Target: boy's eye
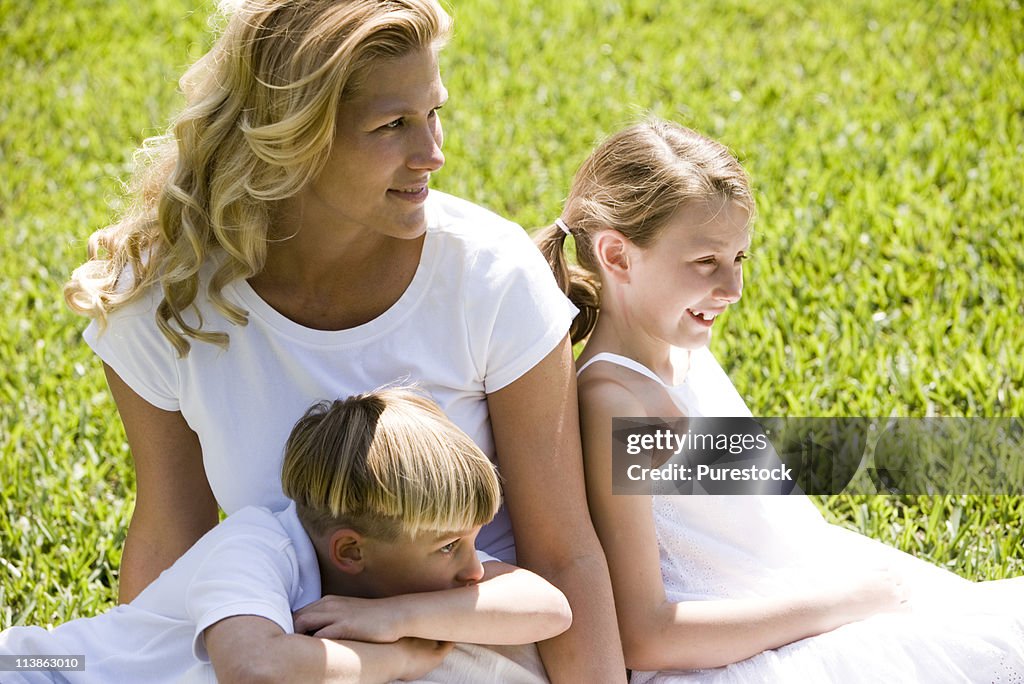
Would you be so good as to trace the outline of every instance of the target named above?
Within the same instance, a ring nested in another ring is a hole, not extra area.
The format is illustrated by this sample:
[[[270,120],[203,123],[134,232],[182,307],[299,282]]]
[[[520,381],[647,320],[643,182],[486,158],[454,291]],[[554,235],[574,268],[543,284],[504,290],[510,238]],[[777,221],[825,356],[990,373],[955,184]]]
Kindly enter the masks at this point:
[[[453,552],[459,541],[460,540],[456,540],[441,547],[439,550],[442,554],[449,554]]]
[[[393,121],[387,123],[382,126],[383,129],[396,129],[401,127],[404,123],[404,118],[400,118]]]

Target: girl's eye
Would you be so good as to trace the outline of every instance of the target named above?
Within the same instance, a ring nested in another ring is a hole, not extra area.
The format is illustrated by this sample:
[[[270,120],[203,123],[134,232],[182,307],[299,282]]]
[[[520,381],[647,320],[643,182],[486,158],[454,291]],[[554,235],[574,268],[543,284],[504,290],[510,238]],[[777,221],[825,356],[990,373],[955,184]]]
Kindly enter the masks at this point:
[[[381,127],[384,129],[391,129],[391,130],[399,128],[404,124],[404,118],[400,118],[390,122]]]
[[[736,256],[736,262],[742,262],[746,261],[750,259],[750,255],[745,253],[742,253]]]
[[[717,263],[716,257],[706,257],[698,260],[697,259],[697,263],[703,265],[713,265]]]

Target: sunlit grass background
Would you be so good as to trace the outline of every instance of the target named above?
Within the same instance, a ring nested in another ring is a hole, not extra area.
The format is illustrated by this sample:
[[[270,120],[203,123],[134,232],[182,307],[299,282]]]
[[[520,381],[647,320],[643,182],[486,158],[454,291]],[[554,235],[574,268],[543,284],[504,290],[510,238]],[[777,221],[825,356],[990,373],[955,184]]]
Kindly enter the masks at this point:
[[[842,416],[1024,416],[1024,181],[1024,14],[1018,1],[689,2],[589,0],[496,3],[485,0],[453,0],[457,32],[442,61],[451,101],[444,111],[447,165],[435,184],[535,228],[556,218],[572,173],[598,139],[649,111],[694,127],[730,145],[756,182],[759,216],[744,298],[720,323],[713,347],[757,415]],[[120,550],[133,501],[134,476],[119,419],[96,360],[79,338],[85,321],[64,310],[61,283],[85,255],[85,238],[113,217],[134,150],[145,137],[161,132],[180,103],[175,80],[209,45],[210,4],[196,1],[0,0],[0,406],[0,628],[28,622],[47,625],[103,610],[114,603]],[[835,497],[820,499],[828,517],[978,580],[1024,573],[1021,497]]]

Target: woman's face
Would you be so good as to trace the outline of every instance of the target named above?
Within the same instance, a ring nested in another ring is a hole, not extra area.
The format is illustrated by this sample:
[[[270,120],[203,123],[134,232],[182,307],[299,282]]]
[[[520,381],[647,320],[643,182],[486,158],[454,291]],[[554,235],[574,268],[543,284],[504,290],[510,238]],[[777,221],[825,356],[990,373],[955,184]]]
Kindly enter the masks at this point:
[[[623,294],[632,300],[626,303],[633,328],[652,338],[681,348],[696,349],[709,344],[715,319],[740,298],[743,284],[742,267],[750,241],[747,210],[734,201],[714,202],[684,206],[675,213],[653,243],[644,248],[634,247],[630,264],[630,284]]]
[[[375,64],[364,74],[361,87],[339,106],[336,135],[328,160],[322,172],[307,190],[307,197],[325,209],[347,229],[368,230],[392,237],[413,239],[425,232],[424,203],[427,197],[430,176],[444,165],[442,127],[437,111],[448,98],[439,73],[436,49],[424,49]]]

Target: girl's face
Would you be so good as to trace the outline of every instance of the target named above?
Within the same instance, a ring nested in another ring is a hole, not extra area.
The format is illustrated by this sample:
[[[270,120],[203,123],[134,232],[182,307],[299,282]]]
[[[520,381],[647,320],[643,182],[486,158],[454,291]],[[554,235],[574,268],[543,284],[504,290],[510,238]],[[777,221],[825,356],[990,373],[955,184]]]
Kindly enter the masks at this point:
[[[629,284],[623,291],[631,328],[638,334],[681,348],[696,349],[709,344],[715,319],[740,298],[743,284],[742,267],[750,242],[748,211],[733,200],[714,200],[682,207],[674,214],[658,237],[645,248],[633,247],[630,253]]]
[[[437,110],[447,101],[447,93],[439,74],[436,49],[425,49],[372,65],[364,76],[362,86],[339,107],[336,134],[326,166],[307,190],[312,199],[348,228],[373,231],[392,237],[413,239],[425,231],[424,203],[427,197],[429,178],[445,164],[442,152],[443,134]]]

